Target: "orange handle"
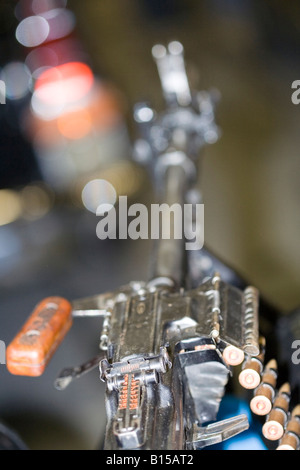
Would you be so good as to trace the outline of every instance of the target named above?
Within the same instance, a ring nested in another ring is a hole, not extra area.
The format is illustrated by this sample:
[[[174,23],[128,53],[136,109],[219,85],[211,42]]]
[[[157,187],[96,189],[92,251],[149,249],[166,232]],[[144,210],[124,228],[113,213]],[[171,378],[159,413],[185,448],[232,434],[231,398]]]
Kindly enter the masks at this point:
[[[20,331],[7,348],[6,359],[7,368],[13,375],[34,376],[38,376],[42,375],[52,356],[70,328],[72,324],[72,306],[67,300],[60,297],[49,297],[39,303]]]

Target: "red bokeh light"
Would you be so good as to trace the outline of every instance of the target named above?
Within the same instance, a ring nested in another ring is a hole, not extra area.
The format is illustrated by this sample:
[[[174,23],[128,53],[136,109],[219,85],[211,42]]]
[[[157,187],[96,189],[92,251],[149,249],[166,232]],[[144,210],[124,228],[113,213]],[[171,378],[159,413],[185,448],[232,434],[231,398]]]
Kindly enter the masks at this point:
[[[39,100],[50,105],[68,104],[73,103],[83,98],[92,88],[94,81],[94,76],[92,71],[88,65],[80,62],[70,62],[45,70],[39,77],[35,85],[35,93]]]

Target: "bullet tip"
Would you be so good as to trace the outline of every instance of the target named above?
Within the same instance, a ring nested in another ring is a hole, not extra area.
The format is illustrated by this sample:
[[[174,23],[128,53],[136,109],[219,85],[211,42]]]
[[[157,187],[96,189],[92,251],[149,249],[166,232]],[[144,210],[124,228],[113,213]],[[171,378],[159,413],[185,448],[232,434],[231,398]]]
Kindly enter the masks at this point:
[[[282,444],[284,445],[280,445],[275,449],[278,450],[295,450],[292,446],[287,444]]]
[[[283,436],[284,430],[283,426],[278,422],[273,420],[271,421],[267,421],[264,425],[262,431],[265,438],[272,441],[279,440]]]
[[[300,417],[300,404],[296,405],[292,411],[292,417],[296,417],[296,416]]]
[[[253,413],[260,416],[264,416],[267,415],[271,411],[272,405],[271,401],[266,397],[262,395],[258,395],[258,396],[253,397],[250,403],[250,407]]]
[[[290,394],[291,392],[291,388],[289,383],[287,382],[285,383],[281,386],[279,390],[279,394],[286,393],[286,394]]]
[[[239,381],[240,385],[247,389],[254,389],[259,385],[260,381],[260,376],[258,372],[254,370],[250,369],[244,369],[239,375]]]
[[[277,361],[275,359],[271,359],[267,364],[265,368],[266,370],[268,369],[272,369],[277,370],[278,368]]]
[[[223,358],[225,362],[229,365],[234,366],[236,366],[242,363],[244,359],[244,352],[236,347],[231,345],[225,348],[223,352]]]

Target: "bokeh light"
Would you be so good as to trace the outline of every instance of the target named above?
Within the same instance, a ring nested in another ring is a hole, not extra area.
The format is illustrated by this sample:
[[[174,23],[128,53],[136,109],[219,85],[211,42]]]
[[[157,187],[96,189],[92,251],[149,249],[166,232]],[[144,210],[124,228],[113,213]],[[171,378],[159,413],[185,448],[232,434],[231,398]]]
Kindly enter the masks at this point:
[[[46,119],[52,119],[58,116],[65,110],[66,106],[77,102],[87,95],[92,88],[94,81],[94,77],[92,71],[86,64],[79,62],[72,62],[48,69],[41,74],[36,82],[32,100],[32,107],[34,112],[40,117]]]
[[[36,15],[43,14],[44,12],[59,8],[65,8],[67,5],[67,0],[32,0],[32,2],[31,6],[32,10]]]
[[[3,69],[0,75],[1,80],[3,80],[6,86],[6,97],[12,100],[16,100],[20,99],[24,97],[30,92],[32,84],[32,80],[30,72],[28,68],[21,62],[9,62]]]
[[[65,8],[67,4],[67,0],[19,0],[15,8],[15,17],[20,21],[27,17],[37,15],[41,15],[47,11],[58,8]]]
[[[49,104],[62,102],[69,103],[74,102],[80,99],[90,91],[94,80],[92,71],[87,65],[83,63],[74,62],[65,64],[59,66],[45,71],[38,79],[35,86],[35,92],[41,100]]]
[[[93,125],[89,112],[85,109],[80,109],[73,112],[65,113],[58,117],[57,125],[60,132],[63,136],[69,139],[73,140],[77,140],[81,139],[87,135],[92,131]]]
[[[47,20],[49,27],[49,33],[47,38],[47,42],[56,40],[64,37],[69,35],[73,30],[75,26],[76,22],[75,15],[69,10],[64,9],[60,8],[57,8],[44,13],[42,16]]]
[[[21,201],[18,192],[13,190],[4,189],[0,191],[0,226],[9,224],[13,222],[19,218],[22,212]]]
[[[41,218],[47,214],[50,210],[53,204],[54,199],[53,192],[47,187],[41,183],[37,183],[28,185],[23,188],[20,193],[22,208],[22,214],[25,219],[33,221]]]
[[[42,46],[41,47],[33,50],[28,54],[26,58],[25,63],[31,73],[33,78],[36,79],[46,70],[52,67],[59,65],[58,61],[58,57],[55,51],[52,47]]]
[[[48,37],[50,31],[50,27],[48,21],[44,17],[40,16],[30,16],[21,21],[18,26],[16,30],[16,38],[19,42],[22,45],[29,48],[35,47],[45,42]]]
[[[101,169],[97,169],[91,172],[90,176],[82,174],[73,183],[70,193],[73,205],[82,208],[83,203],[82,196],[83,190],[91,180],[104,180],[109,182],[113,187],[117,195],[125,195],[130,198],[137,194],[146,187],[148,181],[145,170],[131,161],[126,159],[122,159],[113,163],[111,162],[109,166],[105,166]]]
[[[106,206],[106,209],[111,208],[115,205],[117,198],[117,194],[115,189],[113,185],[107,181],[102,179],[96,179],[87,183],[83,189],[82,194],[82,201],[85,208],[90,211],[98,215],[101,215],[98,210],[100,205]]]

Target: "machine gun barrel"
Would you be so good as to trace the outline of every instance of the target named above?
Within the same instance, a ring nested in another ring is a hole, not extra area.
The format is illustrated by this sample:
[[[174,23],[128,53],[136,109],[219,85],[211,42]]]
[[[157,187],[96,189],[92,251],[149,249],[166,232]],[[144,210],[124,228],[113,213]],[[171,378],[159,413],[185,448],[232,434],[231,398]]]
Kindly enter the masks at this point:
[[[185,260],[183,232],[183,216],[182,209],[184,205],[184,196],[187,184],[185,170],[179,165],[176,165],[167,167],[164,177],[164,189],[162,192],[162,202],[166,208],[161,217],[168,216],[169,233],[167,237],[160,236],[156,241],[154,248],[154,258],[152,278],[152,282],[157,285],[166,283],[168,284],[173,283],[178,289],[183,283],[185,264]],[[168,210],[173,208],[173,214]]]

